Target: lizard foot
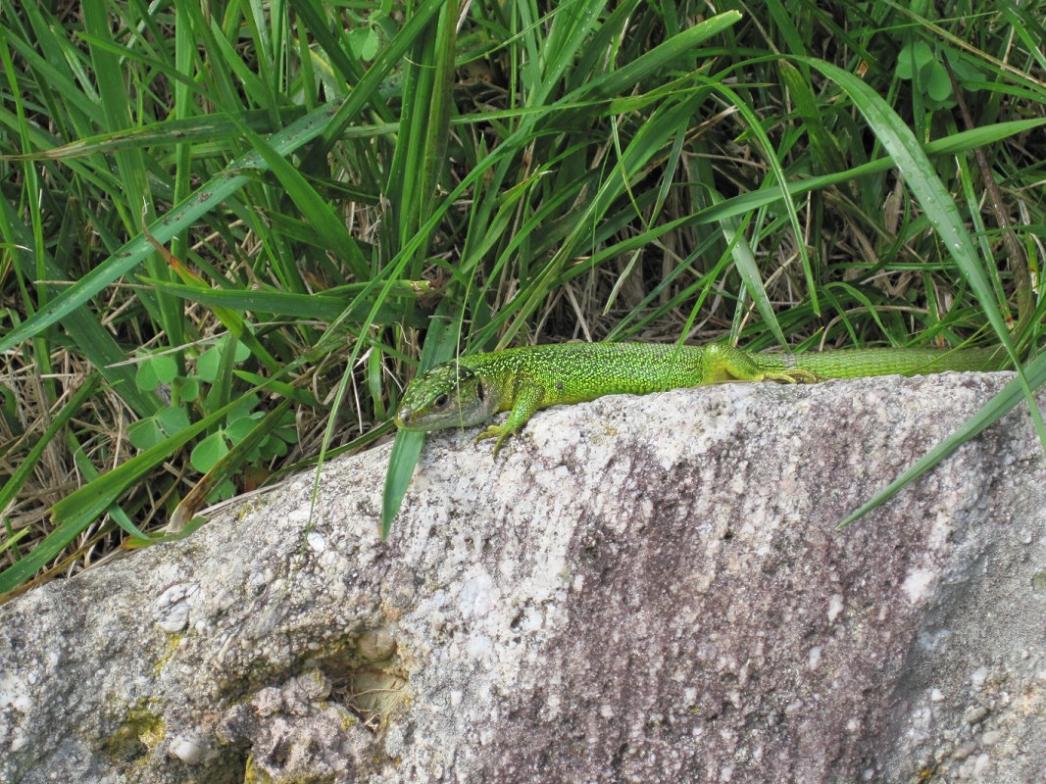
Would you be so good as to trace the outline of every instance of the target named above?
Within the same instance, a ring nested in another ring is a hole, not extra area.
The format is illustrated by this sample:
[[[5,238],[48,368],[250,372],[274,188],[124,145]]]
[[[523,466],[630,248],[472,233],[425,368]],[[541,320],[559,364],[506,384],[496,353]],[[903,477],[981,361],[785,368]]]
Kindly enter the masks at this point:
[[[492,438],[496,439],[492,455],[496,458],[503,444],[512,436],[512,432],[507,429],[504,425],[490,425],[483,429],[475,438],[473,442],[477,443],[483,440]]]
[[[784,383],[816,383],[821,379],[811,371],[799,368],[794,369],[778,371],[768,371],[763,374],[764,379]]]

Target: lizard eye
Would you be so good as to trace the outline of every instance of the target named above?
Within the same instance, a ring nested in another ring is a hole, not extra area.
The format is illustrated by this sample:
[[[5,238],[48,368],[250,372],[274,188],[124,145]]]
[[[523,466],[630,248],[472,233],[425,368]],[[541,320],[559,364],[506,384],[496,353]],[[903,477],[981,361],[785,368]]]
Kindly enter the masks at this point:
[[[449,399],[449,395],[445,393],[438,396],[434,402],[435,406],[440,408],[444,407],[447,403]]]

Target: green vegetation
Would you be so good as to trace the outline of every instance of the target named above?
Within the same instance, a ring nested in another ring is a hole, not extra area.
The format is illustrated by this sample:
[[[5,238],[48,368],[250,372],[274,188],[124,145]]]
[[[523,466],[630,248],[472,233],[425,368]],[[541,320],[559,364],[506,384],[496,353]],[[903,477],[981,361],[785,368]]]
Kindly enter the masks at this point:
[[[0,593],[79,568],[113,549],[187,534],[200,507],[387,434],[403,382],[416,371],[461,353],[550,340],[726,340],[750,347],[1002,345],[1026,370],[960,437],[977,431],[1045,382],[1042,273],[1046,199],[1046,38],[1041,4],[952,2],[945,18],[928,2],[819,3],[809,0],[740,3],[483,0],[214,3],[89,0],[73,5],[49,2],[0,5],[0,169]],[[421,434],[399,434],[390,469],[384,518],[388,525],[421,449]]]

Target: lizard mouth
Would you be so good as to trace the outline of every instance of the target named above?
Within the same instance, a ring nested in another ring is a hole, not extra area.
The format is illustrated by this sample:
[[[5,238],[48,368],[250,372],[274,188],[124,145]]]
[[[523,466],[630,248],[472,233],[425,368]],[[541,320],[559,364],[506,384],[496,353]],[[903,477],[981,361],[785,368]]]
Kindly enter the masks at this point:
[[[394,423],[398,429],[408,431],[423,431],[429,429],[418,424],[417,417],[417,412],[410,410],[401,410],[394,418]]]

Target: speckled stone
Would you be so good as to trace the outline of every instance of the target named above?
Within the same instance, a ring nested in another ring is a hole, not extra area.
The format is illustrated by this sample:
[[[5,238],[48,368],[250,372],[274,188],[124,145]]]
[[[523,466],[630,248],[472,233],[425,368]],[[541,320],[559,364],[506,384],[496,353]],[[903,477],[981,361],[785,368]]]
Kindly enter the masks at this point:
[[[937,470],[844,533],[834,524],[982,406],[1010,377],[1004,374],[951,374],[915,379],[883,378],[805,386],[739,384],[637,397],[618,396],[538,414],[496,460],[466,432],[431,437],[389,541],[376,536],[388,446],[327,465],[313,517],[311,473],[270,493],[246,499],[182,542],[135,553],[70,580],[50,583],[0,607],[0,781],[173,784],[262,778],[377,784],[587,782],[759,783],[914,782],[935,764],[956,779],[1027,784],[1046,755],[1046,595],[1032,579],[1046,568],[1046,468],[1023,409],[963,447]],[[991,711],[971,722],[967,709],[980,704]]]

